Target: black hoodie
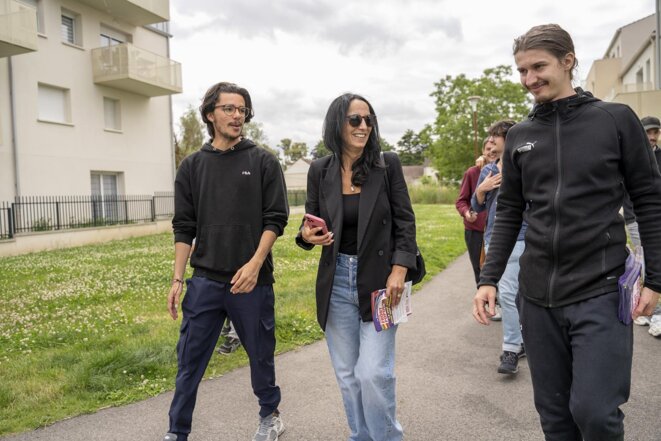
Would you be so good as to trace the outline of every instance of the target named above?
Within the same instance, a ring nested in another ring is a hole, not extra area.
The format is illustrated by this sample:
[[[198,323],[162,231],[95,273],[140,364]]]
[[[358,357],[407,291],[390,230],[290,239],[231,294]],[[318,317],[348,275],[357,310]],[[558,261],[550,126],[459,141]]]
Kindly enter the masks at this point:
[[[577,88],[577,95],[553,102],[536,105],[527,120],[515,125],[508,133],[503,161],[503,174],[493,234],[486,263],[481,273],[480,285],[496,285],[505,268],[523,219],[527,220],[526,249],[520,260],[519,293],[532,302],[545,307],[563,306],[617,290],[618,277],[622,274],[627,253],[624,221],[619,212],[625,187],[629,191],[634,207],[645,252],[646,270],[645,285],[657,292],[661,291],[661,208],[661,177],[644,131],[636,115],[628,106],[601,101]]]
[[[215,150],[208,142],[200,150],[186,157],[180,165],[175,182],[175,214],[173,220],[173,228],[176,242],[191,244],[195,237],[195,249],[191,259],[191,266],[195,268],[194,275],[207,277],[222,282],[229,282],[237,270],[252,258],[259,244],[263,231],[270,230],[280,237],[286,225],[289,211],[285,183],[280,164],[274,156],[247,139],[243,139],[234,147],[226,151]],[[274,282],[272,257],[270,252],[259,273],[258,284],[270,284]]]

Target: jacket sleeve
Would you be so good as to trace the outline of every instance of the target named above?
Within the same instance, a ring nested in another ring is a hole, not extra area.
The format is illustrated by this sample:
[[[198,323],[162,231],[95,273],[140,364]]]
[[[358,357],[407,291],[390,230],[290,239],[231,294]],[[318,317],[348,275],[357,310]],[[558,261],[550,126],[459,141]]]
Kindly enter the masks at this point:
[[[318,169],[320,164],[318,160],[313,162],[308,170],[307,180],[306,195],[305,212],[319,217],[319,174]],[[301,230],[303,226],[303,220],[302,218],[300,227],[295,239],[296,244],[300,247],[306,250],[311,250],[316,245],[306,242],[302,237]]]
[[[625,186],[631,199],[640,234],[645,257],[645,278],[644,285],[657,292],[661,292],[661,223],[659,219],[661,212],[661,176],[653,153],[642,125],[633,111],[629,107],[624,107],[624,114],[616,117],[622,157],[621,165]]]
[[[264,161],[262,188],[262,215],[263,231],[269,230],[274,232],[277,236],[281,236],[287,223],[289,215],[289,209],[286,186],[282,169],[278,161],[272,154],[265,152],[266,154]]]
[[[477,188],[485,179],[491,170],[491,167],[488,165],[481,170],[479,178],[475,188],[475,192],[471,196],[471,208],[477,213],[483,212],[486,208],[488,199],[490,192],[486,192],[483,203],[481,204],[478,203],[476,195]]]
[[[177,172],[175,182],[174,211],[174,216],[172,222],[175,242],[182,242],[191,245],[196,236],[197,222],[190,182],[190,170],[191,156],[182,162]]]
[[[486,285],[497,286],[517,239],[522,223],[523,213],[525,209],[525,203],[522,191],[521,171],[514,160],[514,151],[511,133],[516,127],[511,128],[507,138],[505,150],[502,159],[502,178],[496,211],[496,217],[485,263],[480,273],[480,279],[478,286]]]
[[[464,174],[461,184],[460,191],[455,203],[456,210],[461,217],[464,218],[464,212],[471,210],[471,199],[472,193],[470,187],[470,175],[471,167]]]
[[[391,261],[391,265],[400,265],[412,269],[416,269],[416,233],[415,218],[401,164],[398,156],[394,153],[384,152],[384,158],[387,167],[385,172],[389,173],[390,197],[391,213],[393,225],[394,239],[394,250]]]

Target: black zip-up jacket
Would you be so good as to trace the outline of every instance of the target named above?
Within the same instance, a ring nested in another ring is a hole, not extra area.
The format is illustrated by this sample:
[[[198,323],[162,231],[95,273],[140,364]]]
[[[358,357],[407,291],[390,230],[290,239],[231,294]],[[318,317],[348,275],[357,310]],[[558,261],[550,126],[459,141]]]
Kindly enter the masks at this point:
[[[636,221],[636,219],[631,201],[627,193],[626,195],[626,191],[623,202],[623,211],[626,225]],[[657,145],[652,148],[656,162],[658,167],[661,163],[661,149]]]
[[[236,146],[226,151],[215,150],[208,142],[200,150],[185,158],[179,168],[175,182],[175,214],[172,222],[176,242],[191,244],[195,237],[195,249],[190,261],[196,275],[223,282],[229,282],[237,270],[252,258],[259,244],[263,231],[270,230],[278,236],[282,235],[287,222],[289,211],[284,177],[280,164],[274,156],[247,139],[242,139]],[[272,256],[270,252],[259,273],[257,284],[274,284]]]
[[[496,286],[505,268],[523,219],[527,220],[526,249],[520,260],[519,293],[532,302],[545,307],[559,307],[618,290],[618,278],[623,272],[627,255],[624,221],[619,212],[626,186],[633,202],[645,253],[646,269],[645,285],[657,292],[661,290],[661,177],[641,123],[629,106],[601,101],[577,88],[577,96],[535,106],[526,121],[517,124],[508,132],[503,160],[503,174],[493,235],[479,284]]]

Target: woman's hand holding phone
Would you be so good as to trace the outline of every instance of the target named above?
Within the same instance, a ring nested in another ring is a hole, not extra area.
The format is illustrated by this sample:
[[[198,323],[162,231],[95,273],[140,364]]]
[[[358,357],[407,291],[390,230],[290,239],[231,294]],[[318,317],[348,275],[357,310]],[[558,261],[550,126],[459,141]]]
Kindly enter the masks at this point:
[[[321,218],[306,213],[304,223],[301,232],[303,240],[314,245],[328,246],[334,242],[333,233],[328,230],[325,221]]]

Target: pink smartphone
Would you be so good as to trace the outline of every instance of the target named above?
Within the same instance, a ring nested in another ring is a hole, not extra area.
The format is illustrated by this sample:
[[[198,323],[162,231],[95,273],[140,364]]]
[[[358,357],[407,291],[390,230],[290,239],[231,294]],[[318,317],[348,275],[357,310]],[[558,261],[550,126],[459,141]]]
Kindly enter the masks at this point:
[[[304,216],[306,224],[309,228],[321,227],[323,229],[319,232],[322,234],[327,234],[328,231],[325,220],[321,218],[307,213]]]

